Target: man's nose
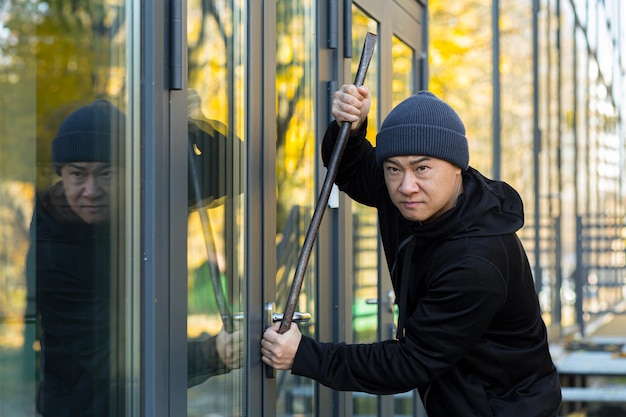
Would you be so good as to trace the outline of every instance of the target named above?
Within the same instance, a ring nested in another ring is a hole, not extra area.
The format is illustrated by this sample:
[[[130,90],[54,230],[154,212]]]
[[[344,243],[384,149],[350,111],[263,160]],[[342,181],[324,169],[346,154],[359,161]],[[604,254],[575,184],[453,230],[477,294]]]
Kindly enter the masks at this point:
[[[417,181],[416,177],[411,173],[405,173],[402,178],[400,185],[400,192],[407,194],[418,192],[420,188]]]
[[[100,182],[97,176],[91,175],[89,175],[86,180],[85,183],[83,195],[92,196],[97,195],[99,194],[101,190],[100,186]]]

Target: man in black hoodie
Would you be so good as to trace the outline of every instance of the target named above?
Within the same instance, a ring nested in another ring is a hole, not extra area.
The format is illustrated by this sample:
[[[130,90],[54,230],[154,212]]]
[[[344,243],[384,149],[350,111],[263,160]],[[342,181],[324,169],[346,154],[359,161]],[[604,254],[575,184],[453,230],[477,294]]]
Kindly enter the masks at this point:
[[[111,353],[118,348],[116,338],[112,336],[112,320],[116,320],[111,289],[125,281],[126,277],[118,277],[117,267],[112,258],[117,245],[112,236],[111,214],[116,211],[113,193],[120,168],[113,157],[115,150],[123,148],[126,116],[108,101],[98,100],[73,112],[62,123],[52,145],[53,162],[61,180],[38,194],[31,230],[31,246],[28,256],[27,270],[29,281],[35,283],[37,312],[41,328],[41,378],[37,399],[37,410],[43,417],[91,417],[116,415],[115,407],[123,404],[123,397],[115,405],[112,399],[123,394],[124,386],[117,386],[115,375],[117,365]],[[222,330],[219,334],[204,340],[188,342],[188,386],[199,384],[211,376],[225,373],[240,366],[239,354],[241,339],[238,332],[230,334]],[[194,145],[208,150],[207,137],[194,135],[189,138]]]
[[[377,208],[381,237],[399,308],[397,339],[368,344],[323,343],[301,335],[295,323],[285,334],[278,334],[278,325],[266,330],[262,344],[263,361],[270,366],[314,379],[333,389],[381,394],[392,394],[418,389],[429,417],[467,417],[472,416],[545,417],[558,415],[561,399],[558,377],[548,349],[547,335],[526,254],[516,233],[523,225],[523,204],[517,192],[504,182],[490,180],[469,166],[469,154],[464,124],[452,108],[429,92],[420,92],[396,106],[381,125],[374,148],[365,137],[371,98],[368,88],[345,85],[335,95],[332,112],[336,120],[328,127],[322,146],[323,160],[328,163],[342,122],[352,122],[352,131],[341,161],[336,181],[340,189],[356,201]]]

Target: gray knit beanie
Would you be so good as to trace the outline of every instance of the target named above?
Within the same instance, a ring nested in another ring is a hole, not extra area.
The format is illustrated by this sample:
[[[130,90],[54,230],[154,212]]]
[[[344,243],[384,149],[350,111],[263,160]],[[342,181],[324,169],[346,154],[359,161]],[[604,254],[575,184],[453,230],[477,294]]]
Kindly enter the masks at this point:
[[[73,112],[63,121],[52,144],[52,156],[58,174],[63,164],[70,162],[111,162],[111,140],[117,141],[125,136],[125,115],[107,100],[98,100]]]
[[[394,156],[418,155],[429,156],[448,161],[466,171],[469,164],[469,153],[464,124],[456,112],[446,103],[428,91],[421,91],[405,100],[395,107],[385,119],[377,135],[376,144],[376,160],[381,165],[386,158]]]

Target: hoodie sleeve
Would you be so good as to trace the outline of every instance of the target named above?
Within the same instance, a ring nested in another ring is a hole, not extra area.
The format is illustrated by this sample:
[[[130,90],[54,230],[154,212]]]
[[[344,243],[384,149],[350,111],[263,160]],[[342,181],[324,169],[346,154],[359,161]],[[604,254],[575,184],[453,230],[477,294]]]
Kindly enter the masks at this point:
[[[376,206],[380,198],[386,194],[386,189],[382,169],[376,162],[375,149],[366,138],[367,126],[367,121],[356,131],[352,132],[341,158],[335,182],[341,191],[346,193],[357,202],[370,206]],[[328,127],[322,143],[321,152],[324,166],[328,167],[340,130],[339,126],[336,121],[332,121]]]
[[[213,336],[208,339],[203,341],[187,341],[188,359],[188,388],[202,383],[212,376],[228,373],[230,371],[224,364],[219,357],[216,345],[216,337]]]
[[[303,337],[297,352],[291,373],[312,378],[333,389],[349,391],[359,391],[382,395],[404,392],[427,384],[448,371],[473,349],[485,331],[495,313],[501,305],[504,294],[503,281],[495,269],[486,272],[478,279],[475,273],[476,265],[455,265],[431,285],[413,313],[407,319],[406,336],[398,340],[390,340],[367,344],[320,343],[310,338]]]

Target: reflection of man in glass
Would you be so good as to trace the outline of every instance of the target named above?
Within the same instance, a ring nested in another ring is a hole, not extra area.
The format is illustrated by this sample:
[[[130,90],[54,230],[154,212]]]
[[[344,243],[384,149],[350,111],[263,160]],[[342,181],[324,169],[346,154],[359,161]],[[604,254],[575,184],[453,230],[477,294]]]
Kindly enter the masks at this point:
[[[117,169],[111,162],[111,150],[123,142],[125,127],[125,115],[105,100],[99,100],[72,113],[62,124],[52,144],[53,158],[56,172],[61,176],[61,180],[38,195],[31,231],[32,246],[29,252],[28,273],[36,280],[36,303],[41,322],[41,380],[37,402],[38,411],[44,416],[109,416],[109,400],[114,393],[111,381],[111,347],[115,342],[111,337],[111,284],[119,278],[113,275],[116,270],[111,257],[116,246],[111,236],[112,187],[116,182]],[[223,331],[216,336],[202,341],[188,342],[188,377],[191,385],[200,383],[211,376],[224,373],[239,366],[239,333],[229,334]]]

